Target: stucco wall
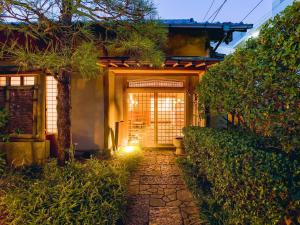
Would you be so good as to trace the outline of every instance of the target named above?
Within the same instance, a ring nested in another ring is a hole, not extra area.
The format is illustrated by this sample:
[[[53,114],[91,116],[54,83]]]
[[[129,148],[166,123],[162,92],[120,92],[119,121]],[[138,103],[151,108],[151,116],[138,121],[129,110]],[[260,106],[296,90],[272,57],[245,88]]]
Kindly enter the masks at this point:
[[[169,38],[167,51],[167,55],[172,56],[208,56],[209,53],[207,39],[204,35],[196,35],[192,33],[170,33]]]
[[[104,149],[104,103],[103,82],[103,78],[101,74],[97,78],[88,80],[83,78],[79,75],[75,75],[72,79],[72,90],[71,88],[72,96],[72,133],[73,143],[76,144],[76,150],[97,150]]]

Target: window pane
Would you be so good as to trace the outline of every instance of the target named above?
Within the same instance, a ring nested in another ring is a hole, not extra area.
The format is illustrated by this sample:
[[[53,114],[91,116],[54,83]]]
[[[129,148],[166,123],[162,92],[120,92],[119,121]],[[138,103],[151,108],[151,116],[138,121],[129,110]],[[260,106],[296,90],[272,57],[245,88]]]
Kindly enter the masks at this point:
[[[128,87],[184,87],[184,83],[183,81],[169,80],[133,80],[128,82]]]
[[[25,76],[24,79],[24,85],[34,85],[35,83],[35,77],[32,76],[32,77]]]
[[[47,81],[46,90],[46,129],[48,133],[57,133],[57,108],[56,110],[57,101],[56,96],[57,98],[57,81],[51,76],[47,76],[47,78],[46,83]]]
[[[6,86],[6,77],[0,77],[0,86]]]
[[[21,84],[21,78],[19,77],[11,77],[11,86],[20,86]]]

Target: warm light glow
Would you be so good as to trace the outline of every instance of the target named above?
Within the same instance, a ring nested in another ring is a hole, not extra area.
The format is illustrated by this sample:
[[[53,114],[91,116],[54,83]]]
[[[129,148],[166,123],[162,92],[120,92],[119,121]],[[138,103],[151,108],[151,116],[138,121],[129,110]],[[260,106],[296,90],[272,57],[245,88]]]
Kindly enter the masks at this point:
[[[0,86],[6,86],[7,85],[6,81],[6,77],[0,77]]]
[[[129,96],[129,111],[133,111],[135,106],[139,105],[138,104],[138,101],[135,101],[132,93],[130,93]]]
[[[46,90],[46,128],[48,133],[57,133],[57,111],[56,107],[57,103],[57,82],[54,77],[50,76],[47,76],[47,78],[46,83],[47,81]]]
[[[24,85],[26,85],[31,86],[35,84],[35,77],[31,76],[25,76],[24,79]]]
[[[135,146],[127,146],[125,147],[124,148],[124,152],[128,153],[132,153],[135,149]]]
[[[136,152],[140,150],[140,146],[138,145],[127,145],[129,146],[120,147],[119,149],[120,153],[130,154],[131,153]]]
[[[21,84],[21,77],[11,77],[11,86],[20,86]]]

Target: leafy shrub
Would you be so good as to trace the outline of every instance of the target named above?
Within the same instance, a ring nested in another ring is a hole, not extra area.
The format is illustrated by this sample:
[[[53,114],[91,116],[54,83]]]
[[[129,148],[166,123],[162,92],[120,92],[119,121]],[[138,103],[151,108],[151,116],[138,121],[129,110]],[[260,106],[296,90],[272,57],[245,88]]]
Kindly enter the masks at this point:
[[[210,107],[212,111],[216,112],[222,115],[227,114],[232,114],[238,117],[242,125],[258,134],[275,138],[276,142],[274,146],[282,149],[287,152],[298,151],[300,144],[300,66],[300,47],[299,43],[300,33],[300,2],[295,1],[293,5],[286,8],[282,14],[277,16],[270,20],[261,28],[259,37],[256,39],[250,39],[247,43],[232,54],[226,57],[224,61],[209,69],[201,81],[198,90],[200,103]]]
[[[7,135],[5,131],[5,128],[8,121],[8,114],[6,110],[2,108],[0,108],[0,141],[5,141],[7,139]]]
[[[264,149],[264,139],[239,131],[216,130],[207,128],[192,127],[184,130],[185,136],[184,142],[187,151],[188,161],[192,166],[194,174],[197,180],[203,180],[210,186],[209,191],[212,200],[220,206],[225,213],[226,224],[275,224],[284,219],[284,217],[292,215],[296,213],[300,206],[299,192],[300,188],[300,180],[299,156],[293,156],[280,152]]]
[[[6,161],[3,153],[0,152],[0,178],[3,174],[6,166]]]
[[[16,176],[16,172],[11,175],[11,179],[9,183],[18,180],[15,188],[7,189],[5,194],[0,200],[1,207],[6,213],[10,224],[52,224],[115,224],[122,218],[126,201],[125,195],[127,179],[130,171],[134,168],[139,158],[139,154],[133,154],[128,157],[122,156],[118,156],[118,158],[108,162],[103,162],[93,159],[89,159],[84,163],[74,162],[70,163],[63,168],[57,167],[55,162],[48,163],[43,169],[25,169]]]
[[[0,141],[2,141],[1,139],[5,139],[4,136],[5,136],[3,130],[7,122],[7,116],[8,116],[6,111],[5,110],[0,108],[0,137]],[[5,169],[6,163],[5,159],[5,155],[0,151],[0,176],[2,175]]]

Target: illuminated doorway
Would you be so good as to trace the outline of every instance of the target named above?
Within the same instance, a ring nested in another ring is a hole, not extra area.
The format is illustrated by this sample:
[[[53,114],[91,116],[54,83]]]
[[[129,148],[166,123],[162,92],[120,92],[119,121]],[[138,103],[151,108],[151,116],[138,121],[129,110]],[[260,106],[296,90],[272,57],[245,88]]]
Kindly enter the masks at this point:
[[[127,115],[129,131],[129,143],[138,143],[146,147],[157,146],[172,145],[174,138],[182,135],[182,129],[185,125],[185,94],[182,92],[163,92],[159,91],[147,92],[128,92],[128,96]]]

